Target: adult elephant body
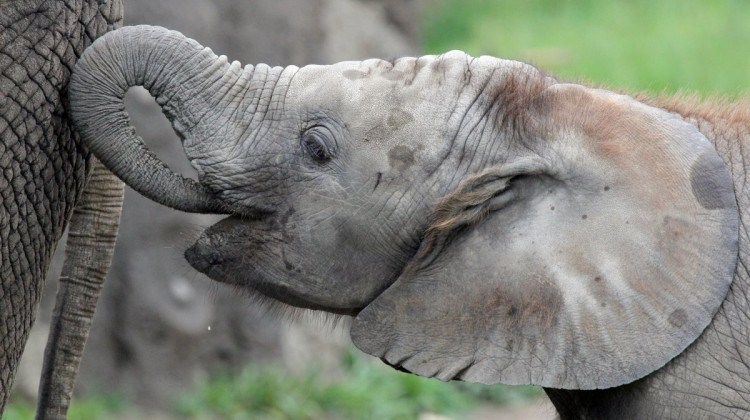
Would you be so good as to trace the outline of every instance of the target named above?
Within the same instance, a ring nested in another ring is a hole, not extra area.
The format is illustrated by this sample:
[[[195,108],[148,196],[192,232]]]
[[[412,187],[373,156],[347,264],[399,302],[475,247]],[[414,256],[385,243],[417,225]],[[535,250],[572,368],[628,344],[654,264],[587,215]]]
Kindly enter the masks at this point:
[[[741,153],[747,140],[747,107],[666,103],[647,105],[624,95],[560,82],[525,64],[488,57],[473,58],[456,51],[444,55],[287,68],[232,64],[178,33],[148,26],[123,29],[92,45],[71,78],[71,112],[81,136],[104,163],[137,190],[155,201],[186,211],[227,213],[231,216],[206,230],[185,256],[193,266],[214,279],[295,306],[354,316],[351,337],[358,347],[392,365],[420,375],[480,382],[543,385],[564,417],[701,417],[708,413],[740,417],[750,406],[746,398],[748,343],[745,294],[747,238],[741,220],[748,203],[740,196],[747,168]],[[151,91],[179,134],[200,181],[184,179],[163,165],[131,130],[121,100],[132,85],[142,85]]]
[[[0,415],[10,393],[16,368],[33,322],[44,280],[52,253],[78,203],[70,232],[70,247],[58,298],[51,344],[46,363],[49,380],[42,385],[41,404],[46,407],[41,416],[63,415],[72,389],[74,373],[93,310],[84,306],[95,302],[101,280],[106,272],[118,223],[122,186],[104,168],[90,160],[88,152],[77,143],[67,118],[64,94],[71,70],[82,52],[98,36],[120,25],[122,14],[122,1],[57,1],[25,0],[2,2],[0,16],[0,326]],[[84,185],[95,166],[91,187],[84,192]],[[92,229],[100,229],[104,236],[92,236]],[[56,382],[60,377],[66,377],[66,383]],[[61,312],[65,306],[74,312]]]

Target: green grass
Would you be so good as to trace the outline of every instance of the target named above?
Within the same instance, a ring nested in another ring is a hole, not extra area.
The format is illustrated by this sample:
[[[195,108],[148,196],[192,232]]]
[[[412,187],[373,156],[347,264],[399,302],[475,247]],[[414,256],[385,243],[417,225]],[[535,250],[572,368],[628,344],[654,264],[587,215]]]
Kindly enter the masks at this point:
[[[225,376],[200,387],[180,400],[177,405],[177,412],[183,417],[203,419],[216,418],[237,419],[415,419],[422,411],[458,417],[474,408],[482,401],[504,404],[522,401],[539,396],[541,391],[535,387],[486,386],[462,383],[445,383],[383,368],[366,359],[360,352],[353,350],[344,356],[343,365],[346,376],[343,380],[327,384],[321,380],[319,372],[312,370],[305,375],[295,376],[279,369],[251,366],[237,374]]]
[[[104,396],[100,397],[92,397],[80,400],[74,400],[71,404],[68,414],[68,419],[73,420],[102,420],[113,419],[127,411],[128,404],[125,399],[118,396]],[[26,401],[11,400],[2,416],[2,420],[29,420],[34,419],[35,407]]]
[[[674,92],[681,90],[703,94],[735,95],[749,92],[750,85],[750,2],[742,0],[634,0],[613,2],[589,0],[430,0],[427,5],[423,36],[424,49],[430,53],[439,53],[452,49],[461,49],[472,55],[490,55],[523,60],[537,65],[564,79],[582,79],[624,89]]]
[[[514,387],[502,385],[489,386],[456,382],[447,383],[400,372],[387,367],[354,349],[343,354],[341,363],[344,376],[334,381],[324,379],[322,372],[312,369],[301,375],[292,374],[280,367],[251,365],[239,372],[223,375],[193,389],[175,402],[173,412],[164,413],[163,418],[216,419],[239,420],[245,419],[318,420],[416,419],[420,413],[429,412],[460,418],[483,402],[498,404],[520,403],[541,396],[539,387]],[[108,396],[73,400],[68,419],[75,420],[109,420],[144,417],[122,397]],[[34,407],[23,401],[10,401],[2,420],[29,420],[34,418]]]

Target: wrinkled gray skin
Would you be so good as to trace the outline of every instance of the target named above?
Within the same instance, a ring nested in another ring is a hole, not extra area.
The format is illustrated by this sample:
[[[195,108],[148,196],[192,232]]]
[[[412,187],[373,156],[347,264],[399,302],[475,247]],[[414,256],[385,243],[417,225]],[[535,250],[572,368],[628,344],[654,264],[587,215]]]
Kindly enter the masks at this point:
[[[82,137],[101,161],[134,188],[155,201],[186,211],[227,213],[229,217],[209,228],[185,254],[191,265],[215,279],[293,306],[354,316],[351,337],[358,347],[394,366],[423,376],[479,382],[542,385],[564,418],[702,418],[711,414],[739,418],[748,410],[748,344],[745,258],[748,242],[740,221],[747,202],[741,192],[746,168],[741,152],[747,137],[747,111],[662,104],[663,110],[602,90],[560,83],[526,64],[489,57],[473,58],[456,51],[444,55],[287,68],[231,64],[181,34],[154,27],[131,27],[114,32],[93,45],[82,58],[70,81],[71,114]],[[121,100],[132,85],[143,85],[154,95],[183,141],[185,152],[200,176],[198,183],[177,176],[148,151],[130,128]]]
[[[71,70],[82,52],[95,38],[119,25],[122,18],[122,1],[60,1],[20,0],[0,3],[0,185],[0,416],[8,398],[17,366],[35,316],[46,273],[57,243],[70,219],[69,244],[55,311],[50,341],[45,354],[45,373],[41,384],[38,417],[43,418],[64,417],[101,283],[109,266],[119,219],[123,184],[97,162],[77,142],[67,118],[64,94]]]
[[[729,291],[708,327],[686,350],[658,371],[631,384],[612,389],[585,391],[544,389],[563,418],[737,418],[746,418],[750,409],[750,286],[748,263],[750,256],[750,242],[746,228],[750,198],[747,193],[746,177],[748,172],[747,147],[750,143],[750,107],[748,103],[728,104],[723,102],[700,104],[684,98],[652,100],[647,97],[646,101],[675,113],[696,126],[713,144],[729,171],[736,194],[740,222],[738,260]]]

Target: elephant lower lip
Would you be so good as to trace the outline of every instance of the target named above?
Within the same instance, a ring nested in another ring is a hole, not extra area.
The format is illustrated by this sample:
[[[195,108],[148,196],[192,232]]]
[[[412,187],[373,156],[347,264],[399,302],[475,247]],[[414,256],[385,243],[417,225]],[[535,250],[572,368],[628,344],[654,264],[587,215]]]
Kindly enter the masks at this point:
[[[261,282],[257,284],[249,285],[245,284],[245,286],[268,298],[286,305],[304,309],[317,310],[340,315],[355,316],[364,308],[349,308],[333,307],[322,304],[316,303],[300,295],[294,290],[288,287]]]
[[[364,307],[348,308],[334,307],[315,302],[314,298],[302,294],[289,285],[276,284],[263,280],[263,275],[259,272],[245,259],[239,260],[215,250],[222,249],[212,235],[204,235],[184,252],[184,257],[192,267],[215,281],[242,288],[283,304],[304,309],[319,310],[340,315],[356,316]]]

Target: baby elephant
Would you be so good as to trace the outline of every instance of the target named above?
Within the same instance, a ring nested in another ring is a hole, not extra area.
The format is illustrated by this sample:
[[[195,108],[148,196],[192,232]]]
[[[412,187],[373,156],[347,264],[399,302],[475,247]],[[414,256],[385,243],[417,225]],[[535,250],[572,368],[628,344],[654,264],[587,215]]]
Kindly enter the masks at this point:
[[[212,278],[293,306],[353,316],[351,335],[356,346],[391,365],[422,376],[486,383],[542,384],[563,417],[687,418],[714,415],[739,417],[750,405],[750,334],[747,264],[736,264],[748,256],[747,234],[738,227],[748,198],[734,196],[745,184],[750,143],[748,106],[664,100],[647,105],[628,96],[559,81],[524,63],[451,51],[443,55],[295,67],[240,66],[176,32],[141,25],[120,29],[97,40],[83,55],[70,81],[70,112],[82,140],[106,166],[146,197],[182,211],[224,213],[229,217],[207,229],[185,255],[192,266]],[[197,182],[173,173],[135,136],[122,102],[127,89],[138,84],[150,90],[172,123],[199,178]]]

